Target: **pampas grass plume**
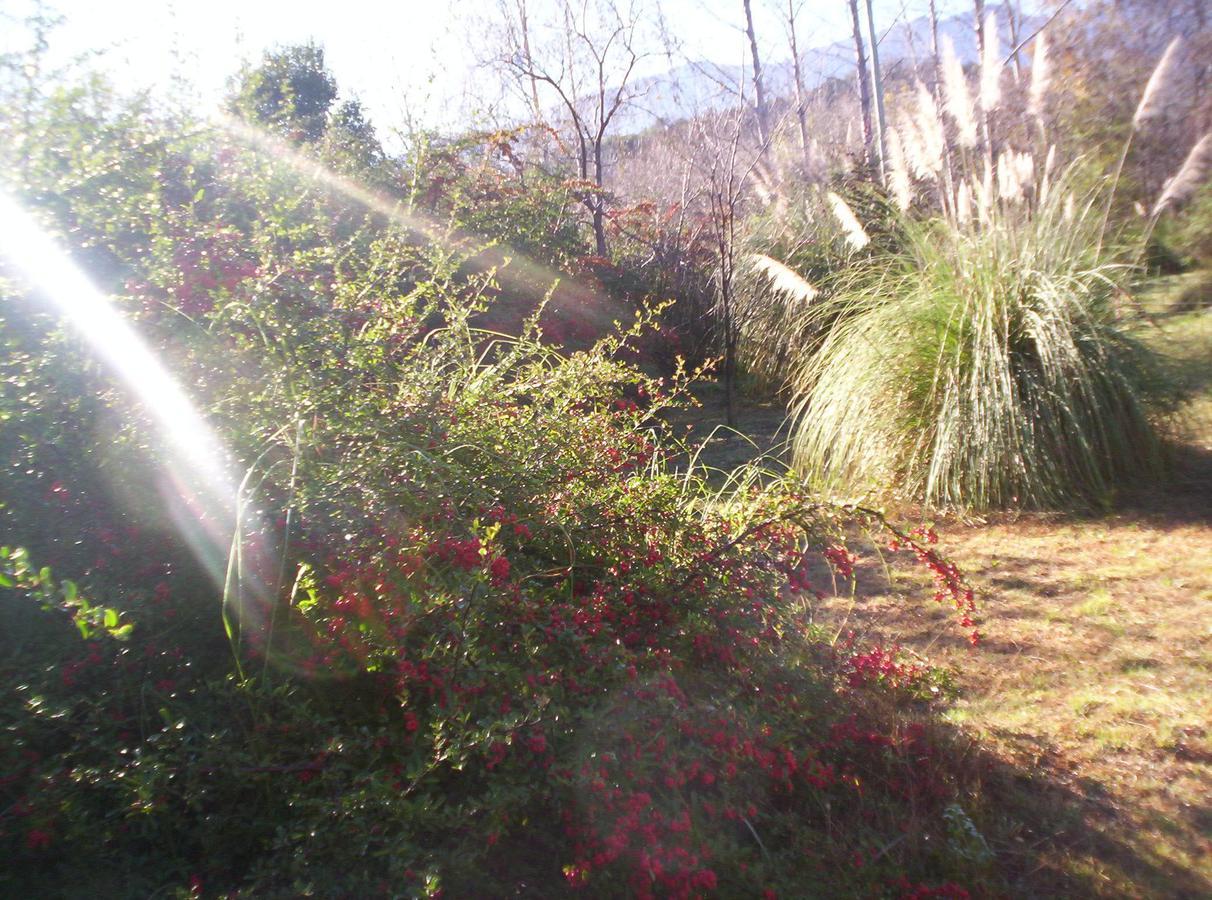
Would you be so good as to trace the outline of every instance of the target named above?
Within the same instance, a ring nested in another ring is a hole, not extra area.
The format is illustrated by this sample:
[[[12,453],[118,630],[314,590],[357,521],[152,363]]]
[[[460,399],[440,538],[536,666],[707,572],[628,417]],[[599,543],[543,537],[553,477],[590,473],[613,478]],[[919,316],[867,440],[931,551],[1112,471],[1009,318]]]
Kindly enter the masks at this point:
[[[853,249],[859,250],[867,246],[870,242],[870,238],[845,200],[833,191],[829,191],[826,196],[836,219],[837,219],[845,234],[845,239]]]
[[[1042,33],[1037,36],[1032,64],[1032,72],[1029,93],[1028,110],[1031,115],[1038,117],[1042,116],[1050,77],[1046,37]]]
[[[805,303],[812,302],[819,294],[819,290],[812,285],[796,272],[777,260],[764,254],[755,253],[749,255],[749,261],[757,271],[763,274],[773,289],[793,299],[798,299]]]
[[[887,137],[888,142],[889,182],[895,200],[899,209],[903,212],[908,210],[912,202],[912,186],[904,149],[899,132],[894,128],[890,128]]]
[[[977,142],[977,128],[972,98],[962,66],[948,37],[944,35],[942,41],[943,75],[945,105],[947,112],[957,127],[957,142],[961,147],[970,148],[975,147]]]
[[[1178,171],[1167,183],[1165,188],[1152,209],[1152,215],[1157,216],[1168,207],[1180,205],[1191,197],[1212,168],[1212,131],[1194,145]]]
[[[1177,59],[1182,42],[1181,37],[1175,37],[1167,47],[1151,75],[1133,118],[1133,128],[1138,129],[1144,122],[1161,114],[1167,104],[1177,70]]]

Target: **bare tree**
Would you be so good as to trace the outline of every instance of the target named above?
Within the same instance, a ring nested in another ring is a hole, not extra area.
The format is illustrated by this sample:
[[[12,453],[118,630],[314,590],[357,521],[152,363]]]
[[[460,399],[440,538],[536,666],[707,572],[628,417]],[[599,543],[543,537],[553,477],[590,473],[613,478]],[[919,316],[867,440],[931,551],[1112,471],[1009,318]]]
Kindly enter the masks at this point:
[[[735,112],[730,118],[724,114],[715,118],[712,131],[701,128],[700,145],[708,150],[705,178],[705,194],[711,240],[716,259],[717,291],[717,317],[721,334],[727,425],[734,426],[736,415],[736,358],[740,335],[733,288],[735,280],[738,218],[746,179],[738,170],[737,162],[743,127],[742,117]]]
[[[692,137],[692,151],[699,160],[698,168],[701,174],[700,194],[706,217],[706,230],[715,262],[716,313],[715,317],[723,353],[723,377],[727,409],[727,424],[735,425],[736,407],[737,354],[744,325],[736,301],[735,286],[744,210],[754,179],[754,174],[768,146],[764,141],[755,147],[744,140],[745,120],[744,88],[741,84],[742,103],[730,110],[698,117]]]
[[[635,96],[632,79],[636,66],[645,54],[640,47],[641,10],[633,4],[625,8],[612,0],[559,0],[554,5],[554,17],[541,26],[528,16],[525,0],[516,0],[513,6],[504,6],[504,51],[496,61],[522,85],[538,121],[547,124],[548,114],[542,106],[542,94],[550,96],[551,116],[570,134],[576,171],[584,186],[577,197],[588,211],[598,256],[607,255],[605,220],[607,206],[605,145],[613,121]]]

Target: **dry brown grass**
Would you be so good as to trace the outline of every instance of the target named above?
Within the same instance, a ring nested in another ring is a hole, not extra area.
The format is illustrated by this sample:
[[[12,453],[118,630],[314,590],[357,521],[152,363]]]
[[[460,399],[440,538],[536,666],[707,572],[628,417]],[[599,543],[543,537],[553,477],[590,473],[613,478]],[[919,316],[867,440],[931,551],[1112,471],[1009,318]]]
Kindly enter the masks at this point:
[[[944,550],[962,565],[980,595],[985,646],[968,649],[945,609],[912,610],[910,597],[923,595],[916,573],[898,572],[897,590],[888,591],[874,570],[853,603],[834,601],[821,610],[821,618],[897,641],[954,670],[960,695],[948,718],[973,735],[1008,770],[1031,777],[1017,797],[1012,782],[992,786],[985,803],[1009,802],[1004,816],[986,808],[985,815],[1001,822],[1000,834],[987,835],[1008,856],[1008,875],[1017,895],[1035,896],[1064,888],[1099,896],[1212,896],[1212,626],[1212,526],[1206,521],[1130,512],[1090,521],[1051,521],[1040,518],[944,528]]]
[[[1097,518],[1005,516],[994,521],[941,523],[943,551],[961,565],[979,592],[986,644],[971,650],[944,608],[920,608],[924,576],[908,569],[895,571],[891,589],[877,554],[868,552],[854,599],[827,601],[818,612],[821,620],[836,628],[878,634],[954,668],[959,697],[947,716],[987,751],[981,777],[987,784],[972,808],[997,854],[1007,890],[1015,896],[1212,897],[1212,554],[1212,308],[1185,309],[1178,301],[1191,286],[1181,283],[1148,299],[1155,321],[1143,335],[1171,357],[1196,392],[1172,481],[1123,496],[1116,511]],[[738,463],[747,445],[725,442],[707,452],[708,462],[724,467]],[[779,417],[766,408],[755,413],[761,443]]]

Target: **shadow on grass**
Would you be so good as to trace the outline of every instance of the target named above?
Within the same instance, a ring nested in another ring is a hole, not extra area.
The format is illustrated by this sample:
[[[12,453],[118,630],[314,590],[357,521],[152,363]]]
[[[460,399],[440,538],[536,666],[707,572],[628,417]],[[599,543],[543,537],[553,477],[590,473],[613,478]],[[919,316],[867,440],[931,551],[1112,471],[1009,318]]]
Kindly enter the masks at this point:
[[[1138,521],[1160,530],[1189,525],[1212,525],[1212,448],[1187,443],[1170,446],[1170,470],[1165,478],[1154,482],[1143,482],[1127,487],[1118,498],[1110,511],[1119,516]]]
[[[951,772],[963,798],[963,807],[992,853],[992,862],[972,865],[971,870],[956,879],[970,888],[973,897],[1048,898],[1116,897],[1187,898],[1211,895],[1212,885],[1163,855],[1155,842],[1190,840],[1191,830],[1157,817],[1131,823],[1115,805],[1110,791],[1094,779],[1074,777],[1064,771],[1062,758],[1040,745],[1037,736],[1027,733],[1001,734],[1016,759],[1007,759],[983,750],[966,732],[952,726],[936,725],[932,733],[942,756],[937,763]],[[617,895],[613,892],[587,894],[567,889],[556,864],[565,849],[540,826],[499,845],[486,865],[494,883],[450,885],[454,896],[493,898],[534,898]],[[912,838],[899,849],[907,853],[931,852],[929,846],[915,846]],[[818,890],[802,896],[833,897]],[[1184,847],[1193,856],[1199,848]]]
[[[1186,898],[1212,895],[1212,884],[1164,855],[1158,842],[1191,843],[1195,822],[1181,826],[1163,817],[1146,812],[1132,820],[1113,801],[1112,792],[1095,779],[1074,777],[1063,770],[1063,760],[1040,744],[1036,735],[1023,732],[999,735],[1019,759],[1016,763],[986,755],[978,757],[974,767],[980,774],[980,806],[974,814],[984,826],[1008,895],[1015,897],[1124,897]],[[1188,856],[1199,858],[1200,847],[1183,846]]]

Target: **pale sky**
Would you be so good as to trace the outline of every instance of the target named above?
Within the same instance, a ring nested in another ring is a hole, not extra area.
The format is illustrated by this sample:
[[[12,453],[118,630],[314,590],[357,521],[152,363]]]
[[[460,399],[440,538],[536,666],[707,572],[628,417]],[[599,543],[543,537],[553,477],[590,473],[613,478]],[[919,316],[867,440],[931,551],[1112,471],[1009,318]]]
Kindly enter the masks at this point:
[[[97,51],[97,64],[121,89],[166,89],[176,81],[190,84],[203,110],[215,106],[242,60],[257,60],[265,48],[313,39],[324,47],[327,61],[344,95],[360,98],[384,138],[404,122],[406,111],[420,124],[433,127],[454,126],[476,111],[463,96],[492,97],[495,75],[475,68],[475,45],[491,20],[497,0],[377,0],[294,0],[288,3],[257,0],[53,0],[48,5],[67,20],[51,37],[52,49],[65,55]],[[740,63],[744,53],[742,0],[659,0],[666,20],[688,58],[725,63]],[[848,38],[850,27],[845,0],[805,0],[798,29],[800,46],[806,48]],[[788,57],[780,13],[787,0],[753,0],[756,28],[767,62]],[[33,0],[0,0],[1,23],[0,50],[14,50],[25,42],[21,27],[14,24],[33,9]],[[927,0],[876,0],[876,30],[891,26],[899,17],[924,15]],[[940,15],[971,8],[971,0],[939,0]],[[545,0],[528,0],[533,11]]]

